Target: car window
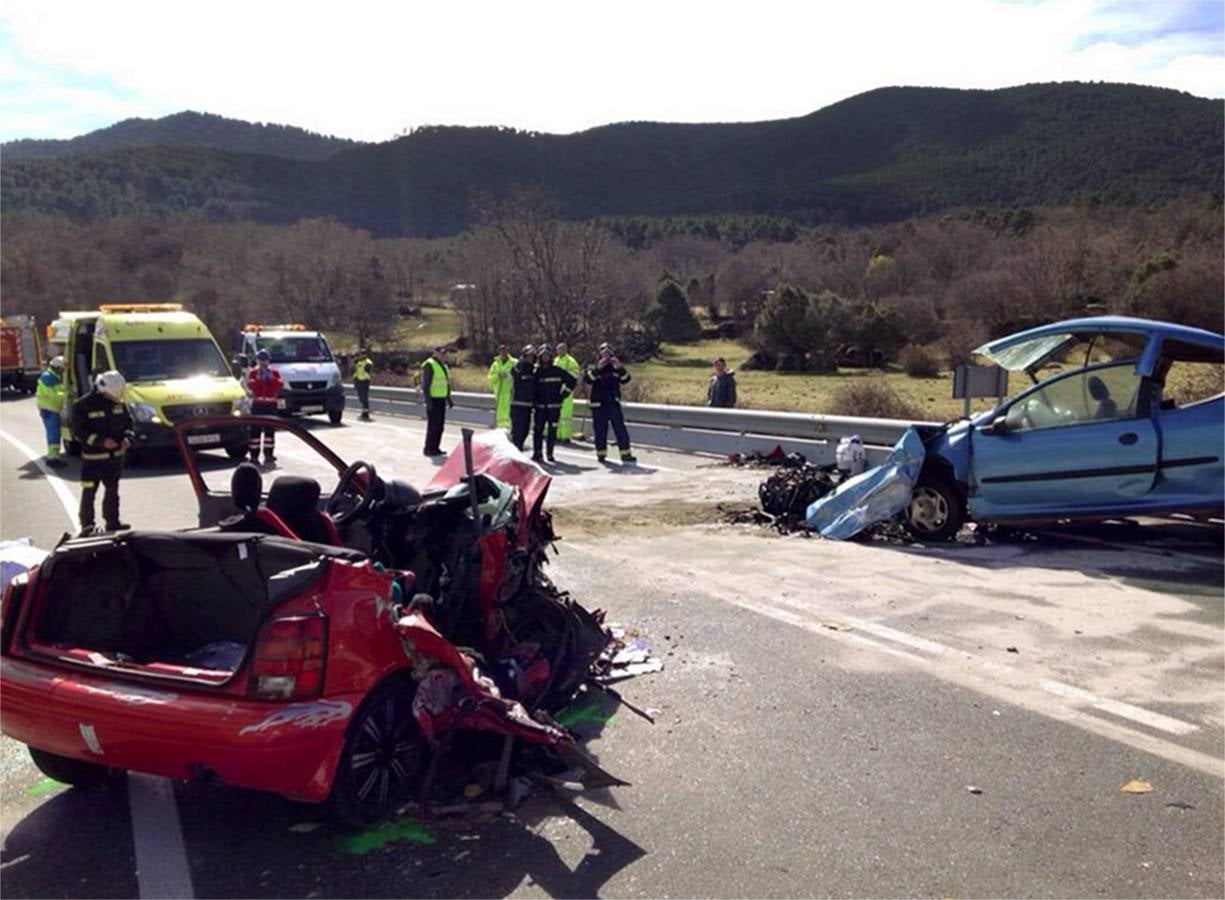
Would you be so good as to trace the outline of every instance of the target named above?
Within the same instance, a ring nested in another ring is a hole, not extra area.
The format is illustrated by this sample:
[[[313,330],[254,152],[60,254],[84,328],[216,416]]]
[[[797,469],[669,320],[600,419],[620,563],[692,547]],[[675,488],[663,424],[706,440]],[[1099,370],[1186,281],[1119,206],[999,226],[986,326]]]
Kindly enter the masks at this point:
[[[230,368],[212,340],[202,338],[180,339],[113,341],[111,347],[115,366],[130,382],[141,382],[207,376],[229,376]]]
[[[1134,362],[1130,362],[1078,371],[1045,383],[1012,404],[1005,415],[1009,431],[1025,431],[1067,426],[1092,422],[1132,418],[1136,416],[1142,378],[1135,373]]]

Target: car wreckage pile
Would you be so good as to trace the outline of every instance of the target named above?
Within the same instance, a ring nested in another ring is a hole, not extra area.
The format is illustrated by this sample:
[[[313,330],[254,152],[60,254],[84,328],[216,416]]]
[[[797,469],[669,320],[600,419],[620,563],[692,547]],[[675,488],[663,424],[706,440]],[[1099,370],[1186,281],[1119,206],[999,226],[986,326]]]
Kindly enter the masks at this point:
[[[319,486],[309,479],[278,477],[263,507],[259,485],[247,501],[238,489],[251,470],[235,470],[233,513],[208,527],[178,532],[135,531],[66,540],[6,589],[0,652],[4,732],[29,745],[34,762],[54,779],[76,784],[94,783],[126,769],[180,778],[202,777],[312,802],[328,801],[341,821],[358,827],[393,813],[404,803],[440,807],[471,796],[473,768],[484,767],[493,792],[521,794],[528,783],[594,788],[626,783],[602,769],[560,719],[576,699],[618,703],[649,719],[608,686],[613,681],[662,668],[642,639],[633,640],[558,589],[542,570],[556,536],[543,502],[550,478],[493,432],[457,449],[422,493],[403,482],[381,480],[368,462],[345,467],[325,514],[318,511]],[[323,529],[313,542],[298,538],[312,527]]]

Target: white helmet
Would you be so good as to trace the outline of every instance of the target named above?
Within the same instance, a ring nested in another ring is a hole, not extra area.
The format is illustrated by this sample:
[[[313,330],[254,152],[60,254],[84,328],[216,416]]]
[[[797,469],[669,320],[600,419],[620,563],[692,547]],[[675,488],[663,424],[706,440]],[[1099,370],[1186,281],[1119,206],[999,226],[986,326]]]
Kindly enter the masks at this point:
[[[63,355],[55,355],[49,362],[50,367],[57,369],[63,369],[65,365],[65,361]]]
[[[95,385],[98,391],[113,400],[120,400],[127,381],[120,372],[113,370],[108,370],[96,376]]]

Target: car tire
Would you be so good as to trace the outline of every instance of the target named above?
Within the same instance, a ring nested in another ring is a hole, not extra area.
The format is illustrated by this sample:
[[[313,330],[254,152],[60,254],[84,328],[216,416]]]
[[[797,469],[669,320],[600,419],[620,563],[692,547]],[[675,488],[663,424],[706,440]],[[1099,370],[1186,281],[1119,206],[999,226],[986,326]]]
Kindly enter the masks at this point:
[[[904,513],[905,524],[911,535],[920,540],[948,542],[954,538],[966,520],[965,506],[961,495],[948,480],[936,475],[922,474],[916,484]]]
[[[58,782],[79,787],[86,787],[106,783],[116,778],[117,770],[104,766],[54,754],[32,747],[28,747],[29,754],[38,769],[46,776]]]
[[[391,815],[416,784],[429,749],[412,713],[414,685],[405,678],[393,678],[377,687],[365,700],[350,722],[333,784],[330,802],[333,815],[345,826],[355,828],[365,827]]]
[[[330,425],[337,426],[341,424],[343,416],[343,409],[339,410],[329,410],[327,414]]]

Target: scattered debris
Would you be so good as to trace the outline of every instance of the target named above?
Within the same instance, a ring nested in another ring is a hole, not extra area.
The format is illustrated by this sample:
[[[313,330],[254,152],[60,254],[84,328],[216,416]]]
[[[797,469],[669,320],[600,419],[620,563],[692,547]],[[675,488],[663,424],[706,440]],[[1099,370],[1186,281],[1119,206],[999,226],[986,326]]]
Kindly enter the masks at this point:
[[[1006,652],[1015,654],[1019,653],[1018,647],[1014,646],[1006,646]]]
[[[295,833],[310,833],[323,826],[321,822],[305,822],[290,826],[288,830]]]
[[[343,852],[354,855],[363,855],[386,845],[403,841],[431,845],[437,843],[437,838],[427,830],[423,823],[413,818],[404,818],[385,822],[364,831],[348,835],[339,840],[339,847]]]
[[[790,467],[804,466],[807,462],[807,458],[798,452],[786,453],[781,446],[776,444],[772,451],[766,452],[755,450],[748,453],[733,453],[727,456],[726,465],[744,467],[773,467],[777,466]]]
[[[1132,779],[1126,783],[1120,788],[1120,792],[1130,794],[1144,794],[1153,792],[1154,788],[1152,784],[1146,781],[1138,779]]]
[[[975,785],[968,785],[966,788],[967,791],[972,794],[979,795],[983,793],[983,789]]]
[[[1166,807],[1182,810],[1192,810],[1196,809],[1196,805],[1183,801],[1172,801],[1165,804]]]
[[[842,632],[849,632],[853,630],[852,626],[836,621],[821,622],[823,627],[830,630]]]

